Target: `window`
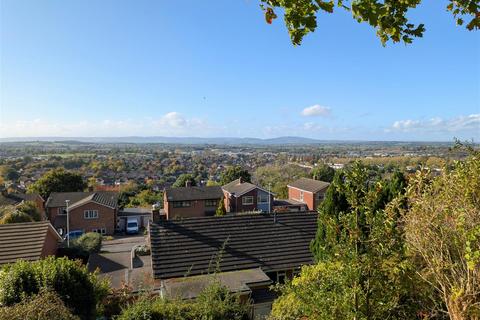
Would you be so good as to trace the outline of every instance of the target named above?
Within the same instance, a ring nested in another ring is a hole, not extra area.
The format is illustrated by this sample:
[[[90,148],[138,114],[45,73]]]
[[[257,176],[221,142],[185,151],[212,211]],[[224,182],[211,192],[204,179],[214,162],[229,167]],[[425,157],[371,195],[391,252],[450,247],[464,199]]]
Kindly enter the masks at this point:
[[[286,279],[286,272],[284,271],[278,271],[277,274],[277,283],[282,284],[284,284]]]
[[[268,203],[269,197],[267,194],[259,194],[257,200],[258,203]]]
[[[304,192],[302,191],[300,191],[300,201],[303,202],[304,200]]]
[[[242,197],[242,205],[251,205],[255,202],[253,202],[254,197],[252,196],[246,196]]]
[[[87,219],[97,219],[98,217],[98,210],[85,210],[84,213],[84,218]]]
[[[173,202],[173,208],[178,208],[189,207],[191,206],[191,202],[189,201],[177,201]]]
[[[317,196],[318,200],[323,201],[325,196],[325,194],[323,193],[318,193]]]
[[[92,229],[92,232],[98,233],[104,235],[106,234],[106,228],[99,228],[97,229]]]
[[[59,207],[58,210],[58,214],[61,215],[66,215],[67,213],[67,211],[65,207]]]
[[[218,200],[205,200],[205,206],[208,207],[216,207],[218,204]]]

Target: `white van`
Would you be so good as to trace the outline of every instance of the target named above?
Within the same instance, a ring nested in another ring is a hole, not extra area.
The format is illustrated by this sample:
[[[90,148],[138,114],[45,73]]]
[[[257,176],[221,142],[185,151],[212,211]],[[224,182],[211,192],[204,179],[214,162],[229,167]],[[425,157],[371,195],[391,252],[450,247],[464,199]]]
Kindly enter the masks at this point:
[[[136,234],[139,232],[139,228],[138,219],[136,218],[127,218],[126,229],[126,233],[129,234]]]

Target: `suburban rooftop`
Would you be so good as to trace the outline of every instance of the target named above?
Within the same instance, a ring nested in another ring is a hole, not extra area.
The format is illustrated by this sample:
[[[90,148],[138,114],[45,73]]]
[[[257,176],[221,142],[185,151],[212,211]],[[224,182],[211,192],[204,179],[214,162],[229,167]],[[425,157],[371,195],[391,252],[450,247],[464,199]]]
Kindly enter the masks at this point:
[[[234,271],[244,269],[260,268],[265,272],[297,268],[304,264],[311,264],[314,260],[309,248],[310,241],[315,237],[317,225],[317,212],[296,212],[294,213],[282,213],[276,214],[276,224],[274,220],[274,214],[241,214],[216,217],[189,218],[181,220],[167,220],[150,224],[150,231],[153,273],[155,279],[163,279],[204,274],[210,273],[218,261],[220,272]]]
[[[330,185],[330,183],[322,181],[306,178],[301,178],[287,185],[289,186],[287,187],[291,187],[315,193],[316,192],[320,191],[326,188]]]

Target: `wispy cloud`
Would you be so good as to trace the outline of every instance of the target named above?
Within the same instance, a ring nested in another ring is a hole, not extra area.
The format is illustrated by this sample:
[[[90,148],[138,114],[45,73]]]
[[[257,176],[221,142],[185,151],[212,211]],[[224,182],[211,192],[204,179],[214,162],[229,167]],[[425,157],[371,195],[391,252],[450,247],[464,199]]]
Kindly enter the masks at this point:
[[[157,118],[148,119],[126,120],[114,120],[110,119],[89,121],[83,120],[68,122],[59,122],[42,119],[24,120],[0,123],[0,137],[34,137],[57,136],[67,137],[90,136],[103,136],[154,135],[177,136],[187,135],[204,136],[211,133],[214,127],[210,126],[206,121],[198,118],[189,118],[177,112],[170,112]]]
[[[330,115],[331,113],[331,108],[323,106],[317,104],[306,108],[301,112],[302,116],[311,117],[316,116],[320,116],[325,117]]]
[[[442,133],[449,133],[473,131],[473,133],[480,134],[480,114],[473,114],[465,116],[460,116],[448,119],[443,119],[439,117],[436,117],[425,120],[413,120],[411,119],[395,121],[390,127],[386,129],[386,132],[401,132],[410,133],[414,132],[423,133],[433,132]]]

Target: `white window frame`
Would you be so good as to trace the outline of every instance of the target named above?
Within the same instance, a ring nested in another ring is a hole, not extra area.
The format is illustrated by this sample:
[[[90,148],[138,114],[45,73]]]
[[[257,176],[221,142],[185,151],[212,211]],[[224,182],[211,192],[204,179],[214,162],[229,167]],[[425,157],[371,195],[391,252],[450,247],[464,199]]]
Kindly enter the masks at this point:
[[[269,201],[269,196],[267,193],[266,197],[265,194],[259,194],[261,195],[258,195],[257,199],[257,203],[260,204],[267,204]],[[262,201],[262,195],[264,196],[265,196],[265,200],[266,201]]]
[[[252,196],[243,196],[242,199],[242,205],[253,205],[254,203],[254,197]],[[245,200],[250,199],[251,199],[251,202],[248,202]]]
[[[92,232],[98,233],[102,235],[105,235],[106,233],[106,228],[96,228],[92,229]]]
[[[98,219],[98,210],[84,210],[84,219],[90,220],[93,219]]]
[[[65,215],[67,214],[66,207],[58,207],[58,215]]]
[[[287,279],[287,275],[286,271],[277,271],[277,283],[281,283],[280,280],[280,279],[283,275],[283,283],[285,283]]]

